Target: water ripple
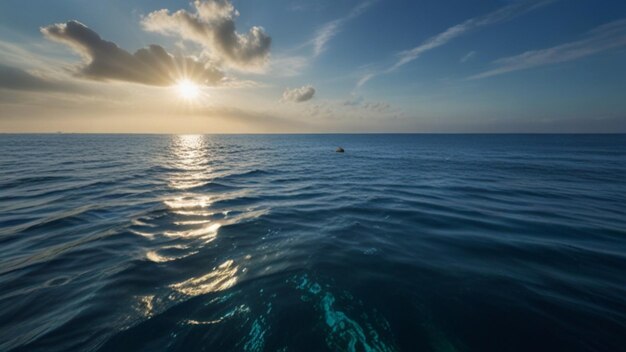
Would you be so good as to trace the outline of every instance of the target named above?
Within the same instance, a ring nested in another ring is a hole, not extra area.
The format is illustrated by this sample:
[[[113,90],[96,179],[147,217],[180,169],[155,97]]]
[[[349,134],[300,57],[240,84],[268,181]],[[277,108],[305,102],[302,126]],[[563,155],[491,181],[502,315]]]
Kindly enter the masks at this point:
[[[0,350],[31,351],[205,350],[228,351],[498,351],[563,350],[574,351],[621,350],[626,343],[626,286],[622,275],[626,268],[626,162],[625,136],[290,135],[286,136],[30,135],[0,135],[0,328]],[[337,144],[347,148],[343,156],[333,152]]]

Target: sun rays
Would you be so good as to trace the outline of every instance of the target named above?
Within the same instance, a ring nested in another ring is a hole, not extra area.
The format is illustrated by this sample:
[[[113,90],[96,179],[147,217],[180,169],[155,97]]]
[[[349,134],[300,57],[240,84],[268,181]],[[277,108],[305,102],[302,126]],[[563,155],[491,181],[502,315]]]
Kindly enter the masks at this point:
[[[187,101],[191,101],[195,100],[200,96],[201,90],[199,85],[188,79],[182,79],[176,83],[175,88],[177,92],[181,98]]]

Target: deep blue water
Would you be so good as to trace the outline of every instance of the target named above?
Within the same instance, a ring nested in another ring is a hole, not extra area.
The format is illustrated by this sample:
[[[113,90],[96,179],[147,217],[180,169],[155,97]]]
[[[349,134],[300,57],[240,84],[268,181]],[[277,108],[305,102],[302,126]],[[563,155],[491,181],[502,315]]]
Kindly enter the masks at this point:
[[[35,351],[92,350],[113,351],[326,351],[617,351],[626,349],[626,135],[296,135],[253,136],[59,135],[0,135],[0,350]],[[346,149],[345,155],[333,152],[339,144]]]

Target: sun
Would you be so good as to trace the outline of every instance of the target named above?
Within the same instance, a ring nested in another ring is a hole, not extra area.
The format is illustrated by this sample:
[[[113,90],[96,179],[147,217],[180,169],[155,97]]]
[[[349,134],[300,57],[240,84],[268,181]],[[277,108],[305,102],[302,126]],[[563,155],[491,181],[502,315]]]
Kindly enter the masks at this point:
[[[197,98],[200,94],[200,86],[190,80],[186,79],[181,79],[183,80],[178,81],[175,87],[178,93],[183,99],[188,100],[193,100]]]

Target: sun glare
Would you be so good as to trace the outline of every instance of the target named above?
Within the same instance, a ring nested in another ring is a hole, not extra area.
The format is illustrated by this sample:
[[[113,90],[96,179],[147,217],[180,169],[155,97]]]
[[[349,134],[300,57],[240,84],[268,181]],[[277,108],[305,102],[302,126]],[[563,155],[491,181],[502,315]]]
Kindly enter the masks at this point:
[[[197,98],[200,94],[200,87],[193,82],[187,79],[183,79],[176,84],[176,89],[181,97],[186,100],[193,100]]]

